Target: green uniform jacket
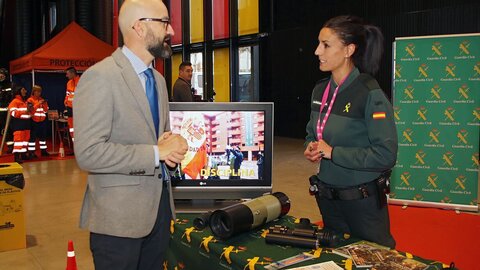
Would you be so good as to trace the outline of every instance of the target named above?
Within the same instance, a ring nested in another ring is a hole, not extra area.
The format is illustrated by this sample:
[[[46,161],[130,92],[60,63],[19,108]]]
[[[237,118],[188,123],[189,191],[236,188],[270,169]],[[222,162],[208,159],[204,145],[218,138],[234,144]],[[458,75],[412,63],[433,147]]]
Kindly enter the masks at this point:
[[[395,165],[397,154],[398,142],[392,106],[380,88],[376,80],[367,74],[362,74],[355,68],[340,87],[330,115],[323,132],[323,139],[333,148],[331,160],[325,159],[321,160],[320,169],[318,176],[321,181],[328,184],[341,187],[354,186],[372,181],[379,176],[382,172],[391,168]],[[312,94],[310,119],[307,125],[306,145],[312,141],[317,141],[317,123],[323,94],[328,82],[327,78],[317,83]],[[331,96],[336,86],[335,82],[331,78],[331,89],[329,94]],[[322,120],[328,108],[330,97],[322,113]]]

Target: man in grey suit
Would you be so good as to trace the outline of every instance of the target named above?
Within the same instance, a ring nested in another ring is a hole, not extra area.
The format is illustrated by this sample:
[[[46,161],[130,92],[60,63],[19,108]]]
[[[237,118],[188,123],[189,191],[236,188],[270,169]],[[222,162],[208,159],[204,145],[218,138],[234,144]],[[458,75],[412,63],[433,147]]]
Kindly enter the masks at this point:
[[[170,132],[168,100],[165,79],[156,71],[152,71],[152,61],[157,57],[170,57],[171,50],[167,43],[174,32],[170,24],[167,9],[161,0],[126,0],[121,7],[119,15],[119,24],[124,40],[124,46],[86,71],[78,84],[74,105],[76,138],[75,145],[77,162],[82,169],[88,171],[88,180],[80,220],[80,227],[90,229],[90,245],[96,269],[161,269],[170,238],[169,233],[170,223],[174,213],[170,181],[170,170],[180,163],[187,150],[187,143],[183,138]]]

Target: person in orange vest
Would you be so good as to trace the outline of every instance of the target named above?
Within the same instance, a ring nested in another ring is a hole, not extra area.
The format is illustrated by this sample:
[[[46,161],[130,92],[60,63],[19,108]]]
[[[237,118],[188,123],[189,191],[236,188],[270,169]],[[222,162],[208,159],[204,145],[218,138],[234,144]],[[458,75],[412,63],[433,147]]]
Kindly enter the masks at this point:
[[[65,100],[64,101],[65,108],[64,115],[68,117],[68,122],[69,130],[72,141],[74,141],[74,136],[73,115],[73,111],[72,109],[73,105],[73,101],[76,87],[81,76],[77,75],[77,70],[73,67],[69,67],[66,71],[66,76],[69,80],[67,83]]]
[[[41,156],[48,156],[46,141],[47,129],[46,122],[46,118],[48,109],[48,105],[46,100],[41,97],[42,87],[38,85],[33,85],[32,92],[30,97],[27,101],[27,105],[32,103],[31,108],[32,108],[30,112],[32,116],[31,130],[30,139],[28,145],[28,152],[31,158],[36,158],[35,152],[36,144],[36,139],[39,138],[39,147],[41,151]]]
[[[10,126],[13,133],[14,139],[14,146],[13,151],[16,163],[23,163],[23,159],[28,159],[27,152],[27,147],[30,134],[31,117],[29,109],[26,101],[27,97],[27,91],[24,87],[20,86],[15,86],[13,92],[14,99],[9,103],[8,110],[11,115],[11,119]]]

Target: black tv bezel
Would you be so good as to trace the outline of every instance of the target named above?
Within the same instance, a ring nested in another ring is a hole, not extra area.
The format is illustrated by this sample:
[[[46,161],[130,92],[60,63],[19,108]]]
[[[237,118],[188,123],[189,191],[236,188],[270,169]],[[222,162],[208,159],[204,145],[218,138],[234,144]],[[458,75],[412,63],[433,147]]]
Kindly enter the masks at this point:
[[[264,155],[264,175],[263,179],[230,179],[214,180],[210,179],[206,180],[172,180],[173,193],[175,199],[239,199],[254,198],[266,193],[272,192],[272,174],[273,152],[274,104],[271,102],[170,102],[169,107],[170,111],[264,111],[264,147],[263,151]]]

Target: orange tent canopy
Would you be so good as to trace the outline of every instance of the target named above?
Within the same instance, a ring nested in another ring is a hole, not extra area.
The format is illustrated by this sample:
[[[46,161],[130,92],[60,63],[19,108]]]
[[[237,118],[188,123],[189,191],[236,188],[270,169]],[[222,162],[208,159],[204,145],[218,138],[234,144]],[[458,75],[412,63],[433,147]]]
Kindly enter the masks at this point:
[[[10,62],[10,72],[12,75],[33,70],[63,70],[71,66],[75,67],[78,70],[85,70],[97,62],[110,55],[115,49],[110,45],[100,40],[91,34],[76,23],[72,22],[61,32],[42,46],[34,51]]]

